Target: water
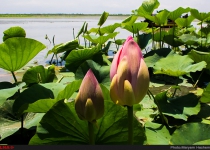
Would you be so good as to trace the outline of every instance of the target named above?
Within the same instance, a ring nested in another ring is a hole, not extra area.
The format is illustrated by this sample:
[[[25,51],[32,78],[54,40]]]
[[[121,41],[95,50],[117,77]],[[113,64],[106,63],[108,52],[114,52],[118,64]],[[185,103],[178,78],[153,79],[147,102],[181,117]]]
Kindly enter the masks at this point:
[[[73,28],[74,30],[75,36],[76,36],[85,21],[88,23],[88,30],[94,27],[94,28],[98,27],[97,24],[99,20],[99,15],[98,17],[96,17],[98,16],[94,17],[62,18],[21,18],[9,19],[11,18],[4,19],[0,19],[0,37],[3,37],[3,31],[4,31],[11,27],[15,26],[19,26],[23,28],[26,32],[26,36],[27,38],[31,38],[39,41],[46,45],[47,48],[39,53],[32,61],[30,61],[28,65],[32,64],[37,61],[39,65],[40,64],[45,65],[47,61],[51,60],[52,54],[47,57],[46,56],[48,50],[52,49],[53,45],[47,40],[45,39],[45,35],[47,35],[52,42],[53,35],[54,36],[55,34],[55,44],[65,43],[66,42],[74,39],[73,36]],[[121,23],[126,17],[127,16],[119,17],[109,16],[109,17],[103,26],[110,25],[116,23]],[[3,81],[11,81],[11,77],[10,73],[0,68],[0,82]],[[117,32],[120,32],[117,36],[116,38],[122,38],[126,39],[131,33],[125,30],[120,29],[116,29]],[[2,38],[0,38],[0,43],[3,43]],[[82,40],[82,38],[79,39]]]
[[[46,45],[47,48],[39,53],[33,60],[29,62],[28,66],[33,66],[36,61],[38,64],[45,65],[47,61],[51,60],[52,54],[47,57],[46,56],[48,50],[52,49],[53,45],[47,40],[45,38],[46,34],[48,36],[51,41],[52,41],[53,36],[55,35],[55,44],[65,43],[66,42],[74,39],[73,36],[73,28],[76,36],[85,21],[88,23],[88,30],[94,27],[94,28],[98,27],[97,24],[99,20],[99,16],[94,17],[92,16],[88,16],[86,17],[82,17],[62,18],[12,18],[0,19],[0,37],[3,37],[3,31],[4,31],[9,28],[15,26],[19,26],[26,30],[26,38],[31,38],[39,41]],[[121,23],[123,20],[127,18],[126,16],[122,16],[118,17],[114,16],[109,16],[107,20],[103,26],[110,25],[116,23]],[[3,81],[8,81],[13,82],[13,79],[10,73],[0,68],[0,82]],[[120,28],[116,28],[116,32],[120,32],[116,37],[116,39],[120,38],[121,39],[126,39],[129,35],[133,34],[129,32]],[[113,46],[112,44],[111,49],[116,49],[114,45]],[[2,38],[0,38],[0,43],[3,43]],[[140,17],[139,21],[143,20]],[[193,23],[194,26],[197,23]],[[82,40],[82,38],[79,39]]]

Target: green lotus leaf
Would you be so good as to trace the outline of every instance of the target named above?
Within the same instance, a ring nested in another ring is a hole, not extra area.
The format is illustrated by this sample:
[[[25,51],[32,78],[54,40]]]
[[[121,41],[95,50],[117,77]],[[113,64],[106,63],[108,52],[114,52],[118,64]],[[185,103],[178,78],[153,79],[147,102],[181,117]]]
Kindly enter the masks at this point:
[[[146,0],[148,1],[143,1],[142,5],[137,9],[139,10],[136,10],[138,15],[144,17],[146,16],[144,15],[149,15],[153,14],[153,11],[159,7],[160,3],[159,4],[158,0]]]
[[[103,84],[104,85],[109,88],[110,84],[110,66],[102,66],[97,63],[93,62],[95,61],[90,60],[86,60],[83,64],[80,65],[75,74],[75,79],[83,79],[89,69],[91,69],[93,72],[95,76],[99,83]]]
[[[104,33],[102,34],[109,33],[113,33],[115,30],[116,29],[122,25],[119,23],[114,23],[116,24],[106,26],[102,28],[100,28],[100,32]]]
[[[10,38],[5,41],[4,43],[0,44],[0,67],[6,70],[11,71],[13,72],[18,70],[28,63],[31,59],[32,59],[42,50],[46,47],[44,44],[33,39],[31,39],[20,37],[13,37],[15,38]]]
[[[40,122],[37,128],[37,132],[32,138],[29,143],[31,145],[58,145],[62,144],[86,145],[89,143],[88,130],[87,122],[79,119],[75,111],[74,105],[74,101],[67,103],[62,102],[64,101],[59,101],[47,112]],[[127,126],[128,126],[127,117],[127,112],[126,108],[117,105],[110,101],[105,101],[105,110],[104,115],[101,119],[97,120],[97,126],[99,127],[94,126],[95,144],[98,145],[114,145],[112,144],[121,145],[127,145],[127,135],[128,131]],[[133,129],[134,144],[142,145],[146,139],[143,127],[134,117],[133,122],[134,131]]]
[[[178,47],[184,44],[183,43],[180,39],[174,38],[174,36],[172,35],[165,35],[163,38],[164,42],[174,47]]]
[[[79,47],[78,39],[70,41],[69,41],[65,43],[57,44],[59,45],[54,46],[52,50],[48,51],[48,54],[55,53],[56,54],[61,53],[66,51],[70,51],[75,49]]]
[[[20,130],[21,124],[20,120],[16,118],[10,118],[8,117],[13,115],[9,113],[8,114],[0,117],[0,121],[1,123],[0,127],[1,135],[0,143],[6,143],[5,141],[6,139],[7,143],[9,138],[9,141],[16,135],[14,134],[18,134],[18,130]],[[43,117],[44,113],[38,113],[36,114],[29,114],[25,117],[24,122],[24,129],[29,129],[33,127],[35,128],[41,119]],[[8,102],[4,103],[3,107],[0,107],[0,112],[2,113],[1,109],[2,110],[3,108],[6,113],[6,111],[9,112],[13,110],[10,110],[14,101],[6,101]],[[16,137],[15,140],[18,140]],[[13,137],[9,137],[12,136],[14,136]]]
[[[89,34],[90,36],[90,33],[97,33],[98,35],[99,31],[100,28],[92,28],[85,34]],[[101,32],[101,35],[105,34]]]
[[[169,34],[165,31],[160,31],[162,32],[156,32],[154,35],[154,39],[152,40],[157,41],[163,41],[163,38],[167,35]]]
[[[202,21],[202,22],[206,19],[210,17],[210,12],[206,13],[202,12],[200,12],[196,9],[191,9],[190,12],[192,16],[193,16],[200,21]]]
[[[191,15],[192,16],[190,16],[187,18],[179,18],[175,20],[176,24],[180,27],[189,27],[190,26],[192,22],[195,18]]]
[[[77,38],[83,33],[85,28],[86,22],[87,21],[85,21],[82,26],[76,37]]]
[[[189,57],[197,63],[204,61],[207,63],[206,69],[209,69],[210,71],[210,53],[206,52],[200,52],[195,50],[191,50],[188,54]]]
[[[14,86],[16,87],[13,87],[5,89],[0,89],[0,106],[10,97],[12,96],[18,91],[19,87],[18,86]]]
[[[132,24],[136,22],[134,21],[136,21],[138,17],[134,15],[132,15],[130,16],[124,20],[122,21],[121,26],[124,27],[124,25],[132,25]]]
[[[210,136],[209,132],[210,130],[210,126],[209,124],[197,123],[186,123],[176,130],[175,131],[172,135],[170,142],[171,145],[193,145],[198,143],[199,144],[203,143],[204,145],[208,145],[210,144],[206,142],[210,140]]]
[[[76,90],[77,92],[80,86],[82,81],[83,80],[76,80],[72,82],[67,85],[63,90],[59,92],[58,96],[56,98],[57,102],[58,100],[67,99],[68,100],[73,94]]]
[[[207,36],[210,32],[210,27],[204,27],[200,29],[201,32],[206,35],[206,38]]]
[[[118,45],[123,45],[123,43],[127,40],[125,39],[119,39],[115,40],[115,43]]]
[[[15,101],[13,105],[13,112],[18,113],[19,113],[19,111],[20,107],[24,104],[32,103],[40,99],[54,98],[53,92],[50,90],[38,84],[34,84],[36,85],[33,85],[27,89],[23,91]]]
[[[18,111],[19,111],[19,114],[23,114],[27,112],[40,113],[45,113],[52,108],[52,106],[58,101],[55,99],[40,99],[32,103],[28,103],[24,104],[20,107]]]
[[[179,39],[184,43],[188,45],[193,45],[198,43],[198,38],[196,36],[189,34],[184,34],[180,36]]]
[[[200,71],[204,68],[206,68],[207,63],[203,61],[195,64],[192,63],[194,62],[189,56],[171,55],[161,59],[155,64],[154,69],[154,74],[166,74],[166,75],[178,77],[189,73],[192,72]]]
[[[85,34],[83,37],[92,42],[96,44],[101,44],[101,45],[108,41],[108,40],[113,38],[119,33],[117,32],[113,32],[115,33],[110,33],[106,35],[102,36],[97,36],[93,35]]]
[[[200,99],[201,102],[204,103],[210,103],[210,84],[207,84],[209,85],[205,88],[203,93]]]
[[[149,145],[169,145],[169,142],[171,137],[170,133],[167,128],[163,125],[155,123],[149,122],[148,121],[145,125],[146,129],[147,143]]]
[[[191,93],[177,98],[169,99],[167,98],[166,93],[168,92],[164,92],[157,94],[155,97],[161,110],[165,115],[173,117],[177,119],[181,119],[187,121],[188,117],[193,115],[197,115],[199,113],[201,105],[200,107],[200,105],[199,100],[197,96]]]
[[[145,18],[149,19],[149,20],[154,22],[156,25],[160,26],[167,25],[168,19],[168,15],[169,17],[170,12],[166,10],[164,10],[162,11],[156,15],[154,16],[149,15],[145,15]]]
[[[55,77],[55,67],[53,66],[48,67],[48,69],[45,69],[44,66],[40,65],[39,66],[33,67],[26,71],[24,75],[23,76],[22,81],[26,83],[28,85],[34,83],[48,83],[53,81]]]
[[[149,23],[143,22],[137,22],[139,23],[134,23],[130,25],[131,24],[126,24],[123,28],[127,30],[132,33],[137,34],[135,33],[139,33],[139,31],[141,31],[147,28],[148,24]]]
[[[143,34],[138,35],[137,40],[138,38],[138,44],[141,49],[147,48],[146,47],[147,45],[151,43],[152,35],[151,33],[147,34],[143,33]]]
[[[100,17],[98,24],[98,26],[102,26],[105,22],[107,19],[109,15],[109,13],[104,11],[102,15]]]
[[[26,33],[24,29],[22,27],[16,26],[14,27],[12,27],[8,29],[3,32],[4,33],[3,40],[4,41],[9,38],[16,37],[26,37]]]
[[[101,61],[103,62],[102,54],[100,52],[100,45],[96,47],[82,49],[76,50],[72,50],[68,56],[67,55],[65,67],[70,70],[70,71],[75,72],[80,65],[85,61],[89,59],[91,59],[97,62],[101,62]]]
[[[162,58],[167,56],[168,55],[172,52],[172,50],[168,48],[163,48],[161,49],[153,50],[144,55],[144,59],[148,67],[153,67],[156,63],[157,62]]]
[[[180,8],[178,8],[175,10],[169,13],[171,14],[167,17],[170,19],[174,21],[178,18],[180,18],[180,16],[184,13],[186,13],[190,11],[192,9],[188,7],[186,8],[178,7]]]

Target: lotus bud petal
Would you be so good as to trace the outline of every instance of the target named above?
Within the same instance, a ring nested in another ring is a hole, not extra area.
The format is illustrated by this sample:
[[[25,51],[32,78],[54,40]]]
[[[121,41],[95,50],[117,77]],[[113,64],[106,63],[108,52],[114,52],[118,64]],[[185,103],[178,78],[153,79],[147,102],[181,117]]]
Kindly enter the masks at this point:
[[[120,105],[126,105],[131,106],[140,102],[146,94],[149,87],[149,74],[148,69],[145,62],[144,61],[143,56],[141,50],[138,45],[133,39],[130,35],[121,48],[117,53],[114,58],[111,65],[110,74],[111,83],[110,88],[110,95],[112,100],[116,103]]]
[[[77,96],[75,100],[75,109],[78,116],[81,120],[86,120],[90,122],[94,122],[98,119],[102,117],[104,113],[104,100],[102,91],[99,84],[92,71],[90,69],[86,74],[82,82]]]

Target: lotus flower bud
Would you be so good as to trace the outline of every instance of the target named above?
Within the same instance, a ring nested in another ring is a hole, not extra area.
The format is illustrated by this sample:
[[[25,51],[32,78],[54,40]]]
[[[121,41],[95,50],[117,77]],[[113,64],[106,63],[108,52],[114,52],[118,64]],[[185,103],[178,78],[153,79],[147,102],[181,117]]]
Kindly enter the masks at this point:
[[[102,91],[99,84],[92,71],[90,70],[88,70],[82,82],[77,96],[75,100],[75,109],[78,116],[81,120],[86,120],[90,122],[94,122],[98,119],[102,117],[104,113],[104,100]]]
[[[123,105],[131,106],[138,103],[143,99],[147,92],[149,87],[149,74],[148,69],[145,62],[144,61],[142,53],[140,48],[136,42],[135,42],[131,36],[129,36],[122,47],[116,54],[112,62],[110,72],[111,85],[110,86],[110,94],[111,98],[116,104]]]

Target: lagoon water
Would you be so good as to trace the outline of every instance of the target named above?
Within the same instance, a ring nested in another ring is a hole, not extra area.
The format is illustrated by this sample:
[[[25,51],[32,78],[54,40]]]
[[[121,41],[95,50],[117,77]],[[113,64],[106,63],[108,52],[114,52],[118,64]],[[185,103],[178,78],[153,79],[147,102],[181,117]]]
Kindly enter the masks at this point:
[[[7,29],[14,26],[19,26],[26,30],[26,38],[32,38],[41,42],[46,45],[47,48],[39,53],[32,61],[30,61],[28,65],[34,65],[34,62],[37,62],[38,64],[45,65],[47,61],[51,60],[52,54],[47,57],[46,56],[48,50],[52,49],[53,45],[52,43],[50,44],[49,40],[45,39],[46,34],[52,42],[53,35],[54,36],[55,34],[55,44],[65,43],[66,42],[74,39],[73,36],[73,28],[76,36],[85,21],[88,23],[88,30],[92,28],[98,28],[97,24],[99,20],[100,16],[92,16],[82,17],[78,16],[80,17],[62,18],[10,18],[0,19],[0,43],[2,43],[3,32]],[[107,20],[103,26],[110,25],[111,25],[115,23],[121,23],[125,18],[126,20],[127,16],[118,16],[120,17],[113,16],[109,16]],[[8,72],[0,68],[0,82],[5,81],[14,82],[12,75]],[[119,33],[116,38],[117,39],[126,39],[129,35],[133,34],[129,32],[120,28],[118,28],[114,31],[120,32]],[[112,49],[116,50],[115,46],[113,44],[111,48]],[[82,42],[83,38],[80,38],[81,42]],[[142,21],[142,18],[140,18],[139,21]]]
[[[87,17],[83,17],[61,18],[10,18],[0,19],[0,43],[2,43],[3,32],[9,28],[15,26],[19,26],[23,28],[26,32],[26,37],[28,38],[32,38],[41,42],[46,45],[47,48],[39,53],[32,61],[30,61],[28,65],[32,64],[37,61],[39,65],[40,64],[45,65],[47,60],[48,61],[51,59],[52,55],[50,55],[46,57],[48,50],[52,49],[53,45],[52,43],[50,44],[49,40],[45,39],[46,34],[52,42],[53,35],[54,36],[55,34],[55,44],[65,43],[66,42],[74,39],[73,36],[73,29],[76,36],[85,21],[88,23],[88,30],[92,28],[98,28],[97,24],[99,20],[100,16],[88,16]],[[116,23],[121,23],[125,18],[126,20],[126,16],[122,16],[118,17],[114,16],[109,16],[107,20],[103,26],[110,25]],[[13,80],[12,77],[9,72],[6,71],[0,68],[0,82],[3,81],[9,81]],[[120,32],[117,36],[116,38],[127,38],[127,36],[132,35],[131,33],[125,30],[120,29],[116,29],[117,32]],[[82,43],[82,38],[80,38],[80,39]]]

